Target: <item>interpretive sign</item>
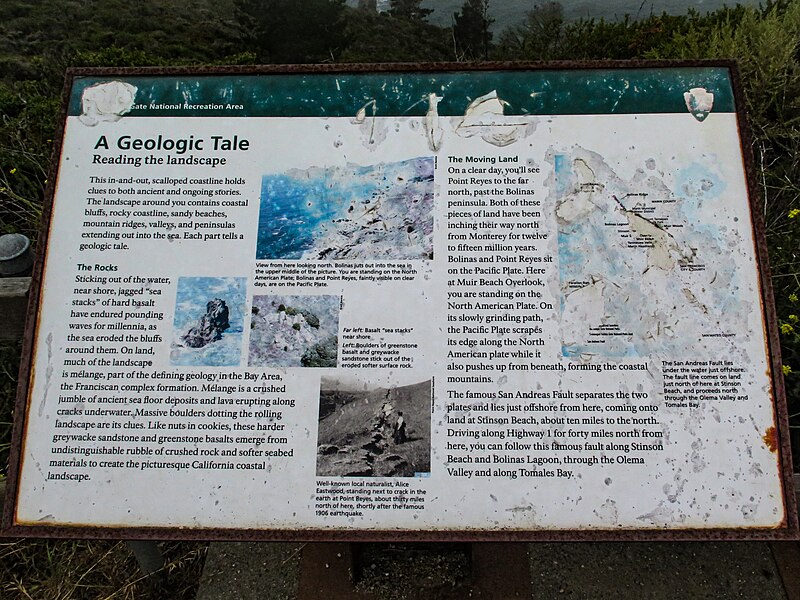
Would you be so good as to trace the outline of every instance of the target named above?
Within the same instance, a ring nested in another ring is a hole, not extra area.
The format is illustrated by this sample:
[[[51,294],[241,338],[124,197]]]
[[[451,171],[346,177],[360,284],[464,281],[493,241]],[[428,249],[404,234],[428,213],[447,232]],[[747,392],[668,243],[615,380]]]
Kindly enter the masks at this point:
[[[731,65],[612,64],[600,66],[369,67],[200,71],[78,71],[70,74],[64,127],[30,315],[5,527],[18,535],[127,535],[252,537],[523,539],[571,537],[789,537],[797,534],[783,393],[761,233],[748,186],[748,156]]]

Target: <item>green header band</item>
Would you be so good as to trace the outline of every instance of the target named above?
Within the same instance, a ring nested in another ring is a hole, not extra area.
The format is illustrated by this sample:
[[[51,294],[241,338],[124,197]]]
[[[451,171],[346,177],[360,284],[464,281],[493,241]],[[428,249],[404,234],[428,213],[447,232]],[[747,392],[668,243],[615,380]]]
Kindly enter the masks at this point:
[[[698,86],[714,94],[713,112],[736,112],[729,71],[724,67],[668,67],[664,68],[432,72],[315,73],[248,75],[181,75],[114,77],[77,77],[74,81],[69,107],[69,116],[82,114],[82,95],[85,89],[99,83],[123,81],[136,87],[135,106],[125,117],[352,117],[364,106],[368,115],[387,116],[421,116],[427,112],[429,95],[433,93],[442,98],[437,110],[441,116],[461,116],[474,99],[495,90],[503,101],[506,115],[526,115],[687,113],[683,92]]]

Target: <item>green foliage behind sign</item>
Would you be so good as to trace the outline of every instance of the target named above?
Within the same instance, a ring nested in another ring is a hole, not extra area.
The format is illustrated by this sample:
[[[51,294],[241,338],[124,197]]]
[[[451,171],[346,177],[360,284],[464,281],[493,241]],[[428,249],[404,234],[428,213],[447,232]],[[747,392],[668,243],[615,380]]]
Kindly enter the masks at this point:
[[[800,243],[800,132],[800,66],[797,50],[800,39],[800,1],[771,3],[762,10],[747,8],[722,9],[705,16],[695,12],[682,16],[655,15],[642,20],[566,22],[558,3],[544,3],[531,11],[517,26],[490,37],[478,27],[468,31],[466,18],[473,12],[491,21],[492,2],[465,2],[454,21],[455,29],[430,25],[424,10],[415,10],[419,3],[397,2],[389,13],[376,13],[367,1],[352,9],[339,0],[289,2],[282,0],[233,0],[196,2],[188,12],[185,4],[173,0],[82,2],[59,0],[44,3],[7,0],[0,5],[0,225],[3,231],[19,231],[36,238],[60,99],[64,67],[205,64],[246,64],[256,62],[358,62],[459,60],[488,57],[502,60],[665,58],[736,58],[740,65],[755,139],[753,147],[759,172],[777,308],[781,326],[786,378],[792,412],[800,411],[800,364],[798,335]]]

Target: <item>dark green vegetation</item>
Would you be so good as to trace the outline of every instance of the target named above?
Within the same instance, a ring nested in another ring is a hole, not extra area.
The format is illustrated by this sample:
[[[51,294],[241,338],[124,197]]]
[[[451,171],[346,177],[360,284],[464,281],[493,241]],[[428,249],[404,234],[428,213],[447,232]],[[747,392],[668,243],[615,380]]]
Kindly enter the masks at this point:
[[[344,0],[204,0],[188,3],[171,0],[37,0],[1,0],[0,5],[0,232],[22,232],[36,240],[66,66],[253,64],[259,62],[345,62],[592,59],[663,58],[738,58],[754,135],[753,146],[770,255],[772,279],[780,327],[785,379],[794,424],[800,425],[800,175],[800,0],[770,3],[763,9],[723,9],[707,15],[651,16],[643,20],[567,22],[558,4],[542,3],[511,29],[490,32],[494,0],[466,0],[452,20],[453,28],[433,26],[421,1],[397,0],[388,14],[375,14],[371,0],[361,0],[362,9],[345,7]],[[168,586],[151,595],[144,582],[132,583],[140,576],[125,546],[108,542],[50,542],[0,541],[0,597],[9,599],[132,598],[190,598],[202,560],[202,545],[178,544],[169,547]],[[0,466],[6,464],[19,349],[16,345],[0,346]],[[311,360],[324,359],[328,350],[322,347]]]

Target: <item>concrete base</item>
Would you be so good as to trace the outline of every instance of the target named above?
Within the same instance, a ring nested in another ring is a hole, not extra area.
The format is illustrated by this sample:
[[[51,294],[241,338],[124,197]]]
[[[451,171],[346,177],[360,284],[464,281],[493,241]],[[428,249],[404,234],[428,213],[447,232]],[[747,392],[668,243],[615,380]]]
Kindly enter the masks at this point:
[[[671,600],[675,598],[714,599],[793,600],[787,595],[769,542],[661,542],[585,543],[547,543],[527,544],[529,573],[519,569],[519,577],[529,576],[530,599],[551,600],[555,598],[607,599],[636,598],[643,600]],[[211,544],[197,600],[297,600],[301,573],[301,556],[304,547],[309,556],[326,552],[334,546],[320,544],[266,543],[231,543]],[[398,589],[399,577],[387,571],[385,589],[372,592],[376,600],[436,599],[418,588]],[[325,567],[331,569],[330,584],[338,586],[349,580],[351,564],[348,556],[338,551]],[[324,571],[318,589],[325,589]],[[494,600],[504,600],[505,596],[493,596]]]
[[[292,600],[296,598],[300,572],[301,555],[304,544],[294,543],[265,543],[223,542],[211,544],[208,554],[196,600]]]

